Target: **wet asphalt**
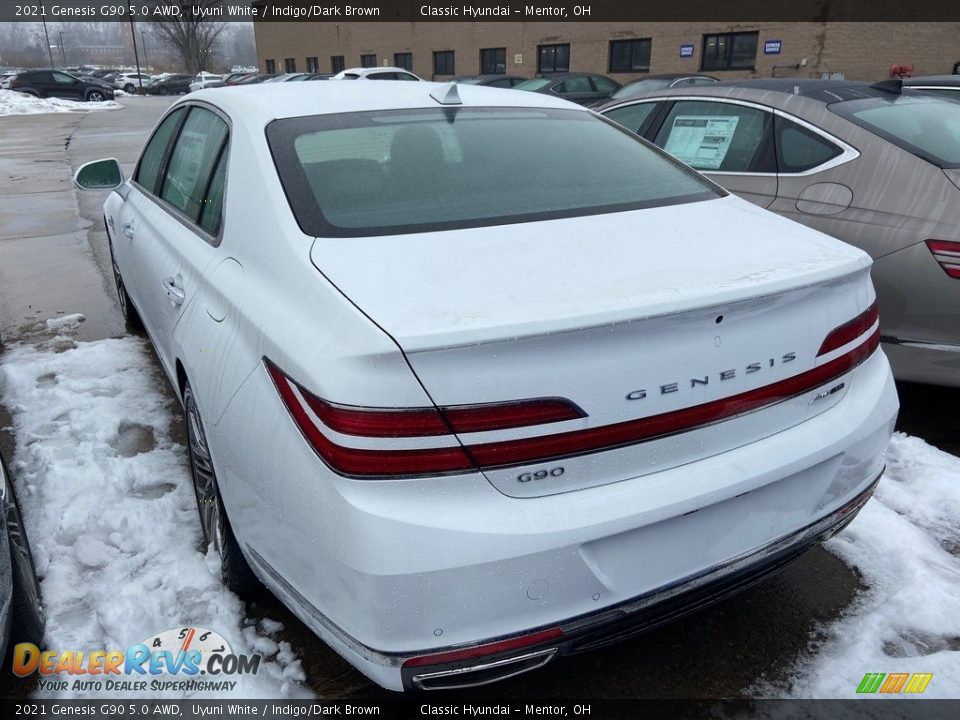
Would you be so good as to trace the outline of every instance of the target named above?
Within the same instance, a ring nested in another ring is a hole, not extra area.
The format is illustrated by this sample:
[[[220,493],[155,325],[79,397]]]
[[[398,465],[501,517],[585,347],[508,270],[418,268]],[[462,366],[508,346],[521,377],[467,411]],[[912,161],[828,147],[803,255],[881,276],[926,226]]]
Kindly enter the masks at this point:
[[[82,313],[85,317],[76,339],[94,340],[126,333],[115,294],[101,209],[106,192],[74,192],[70,179],[81,163],[104,157],[116,157],[128,176],[152,127],[171,100],[164,98],[124,98],[121,111],[0,117],[0,336],[6,342],[36,342],[50,335],[41,321],[61,314]],[[460,695],[479,701],[503,699],[700,698],[741,698],[757,681],[781,681],[817,637],[819,627],[837,617],[865,589],[855,571],[819,547],[782,572],[732,598],[629,641],[588,654],[558,660],[545,669]],[[249,616],[275,618],[286,626],[281,635],[301,658],[310,688],[322,697],[388,699],[392,694],[376,687],[330,650],[272,596],[264,593],[247,603]],[[951,453],[960,455],[960,391],[912,384],[899,385],[902,407],[898,428],[921,437]],[[0,673],[0,697],[25,697],[34,687]],[[6,410],[0,406],[0,448],[9,460],[16,446]],[[444,696],[430,695],[431,700],[444,701]]]

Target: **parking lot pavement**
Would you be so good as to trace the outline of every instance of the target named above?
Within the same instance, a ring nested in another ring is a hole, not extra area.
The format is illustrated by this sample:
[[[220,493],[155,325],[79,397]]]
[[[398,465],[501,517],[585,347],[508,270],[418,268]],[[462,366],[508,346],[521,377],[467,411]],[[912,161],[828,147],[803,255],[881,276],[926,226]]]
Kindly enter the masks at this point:
[[[104,193],[74,193],[69,185],[72,173],[81,162],[102,157],[116,157],[128,173],[153,125],[172,100],[163,98],[124,98],[125,110],[87,115],[47,115],[0,119],[0,330],[5,340],[34,344],[49,331],[38,320],[79,311],[87,318],[76,330],[76,340],[96,340],[125,333],[115,296],[100,208]],[[731,599],[631,641],[590,654],[561,660],[545,670],[472,692],[471,697],[736,697],[763,681],[776,684],[784,679],[822,625],[833,621],[865,591],[858,573],[836,556],[819,547],[783,573]],[[310,690],[329,697],[389,698],[339,658],[271,596],[265,595],[247,606],[248,616],[278,619],[286,627],[278,639],[289,641],[301,660]],[[944,429],[956,428],[956,392],[905,385],[903,420],[908,429],[957,454],[956,441],[942,436]],[[13,454],[13,438],[0,436],[0,442],[9,459]],[[22,684],[12,689],[0,679],[0,695],[24,692]],[[145,353],[144,358],[161,378],[154,356]],[[0,428],[11,425],[0,408]],[[159,390],[173,398],[165,384]]]

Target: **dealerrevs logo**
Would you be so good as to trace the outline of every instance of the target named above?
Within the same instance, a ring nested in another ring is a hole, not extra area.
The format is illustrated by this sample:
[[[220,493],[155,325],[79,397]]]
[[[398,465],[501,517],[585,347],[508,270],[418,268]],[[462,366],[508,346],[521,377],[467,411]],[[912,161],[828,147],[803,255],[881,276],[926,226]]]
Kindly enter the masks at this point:
[[[147,690],[231,690],[237,681],[222,680],[222,676],[252,675],[258,672],[261,660],[260,654],[236,654],[221,635],[209,629],[197,627],[182,627],[164,631],[129,647],[125,651],[113,650],[42,650],[29,642],[14,646],[13,671],[19,678],[39,673],[41,689],[72,690],[142,691]],[[79,676],[71,682],[60,678],[53,680],[49,676]],[[181,676],[186,679],[150,679],[157,676]],[[196,676],[215,676],[207,680],[199,680]],[[119,680],[116,676],[131,676],[126,680]]]

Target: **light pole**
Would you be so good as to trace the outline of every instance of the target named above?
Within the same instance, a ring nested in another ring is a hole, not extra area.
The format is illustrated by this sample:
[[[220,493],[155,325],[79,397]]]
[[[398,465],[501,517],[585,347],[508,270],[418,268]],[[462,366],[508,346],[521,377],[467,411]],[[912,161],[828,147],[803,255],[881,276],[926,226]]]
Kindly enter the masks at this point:
[[[138,94],[143,95],[143,85],[142,76],[139,60],[139,55],[136,40],[136,32],[133,18],[131,15],[130,20],[130,25],[133,44],[139,89]]]
[[[147,44],[145,38],[145,31],[141,29],[140,34],[141,35],[142,47],[144,55],[144,63],[145,69],[150,70],[149,60],[148,62]]]
[[[41,18],[46,41],[46,45],[48,49],[48,55],[49,57],[51,70],[55,69],[53,58],[52,49],[50,45],[48,31],[45,20],[45,9],[43,4],[43,0],[40,1],[41,8]]]
[[[65,68],[67,64],[65,53],[65,49],[63,39],[63,31],[58,31],[60,50],[62,65]]]

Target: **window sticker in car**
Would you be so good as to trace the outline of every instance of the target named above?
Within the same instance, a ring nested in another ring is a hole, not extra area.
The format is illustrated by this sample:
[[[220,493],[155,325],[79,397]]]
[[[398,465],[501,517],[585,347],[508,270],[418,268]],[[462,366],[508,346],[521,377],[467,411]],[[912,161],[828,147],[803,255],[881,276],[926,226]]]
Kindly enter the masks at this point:
[[[675,118],[664,150],[683,162],[697,169],[715,170],[720,168],[727,154],[739,120],[739,116],[702,116],[680,115]]]

